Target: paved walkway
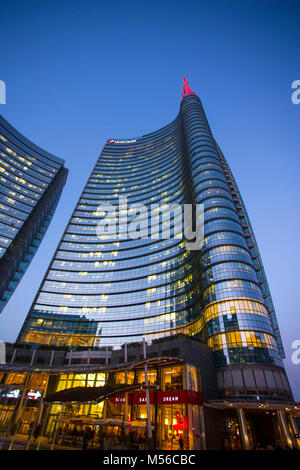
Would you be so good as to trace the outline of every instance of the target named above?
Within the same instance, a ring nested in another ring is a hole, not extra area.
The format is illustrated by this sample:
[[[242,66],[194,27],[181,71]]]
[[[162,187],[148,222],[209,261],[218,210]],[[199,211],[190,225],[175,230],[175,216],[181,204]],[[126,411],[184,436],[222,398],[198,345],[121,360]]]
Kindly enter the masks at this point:
[[[0,450],[7,450],[11,447],[11,450],[22,450],[26,449],[28,442],[27,437],[22,435],[18,435],[12,436],[7,437],[3,436],[0,436]],[[53,444],[44,438],[40,438],[35,441],[32,439],[30,443],[29,450],[36,450],[40,439],[40,443],[39,450],[50,450],[52,445]],[[74,447],[64,446],[57,444],[54,445],[54,450],[81,450],[81,447]]]

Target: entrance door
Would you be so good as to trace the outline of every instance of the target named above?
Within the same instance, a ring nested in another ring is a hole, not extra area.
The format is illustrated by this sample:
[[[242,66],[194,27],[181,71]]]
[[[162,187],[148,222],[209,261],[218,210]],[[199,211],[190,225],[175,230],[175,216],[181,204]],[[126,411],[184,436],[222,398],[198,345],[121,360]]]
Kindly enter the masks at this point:
[[[249,423],[250,427],[250,431],[252,435],[253,448],[255,449],[258,443],[264,448],[268,445],[275,445],[276,440],[280,440],[280,434],[277,417],[271,413],[267,415],[268,414],[258,414],[246,413],[246,418]]]
[[[185,448],[188,448],[188,429],[187,406],[184,404],[172,404],[168,405],[160,405],[158,425],[159,433],[159,448],[163,450],[179,450],[179,439],[182,435],[184,442]]]

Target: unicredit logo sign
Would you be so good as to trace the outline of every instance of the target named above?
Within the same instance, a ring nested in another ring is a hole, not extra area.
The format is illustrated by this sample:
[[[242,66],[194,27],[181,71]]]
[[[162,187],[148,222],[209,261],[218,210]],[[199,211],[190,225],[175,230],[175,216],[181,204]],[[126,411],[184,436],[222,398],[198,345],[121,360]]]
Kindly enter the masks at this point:
[[[118,144],[123,143],[134,143],[137,141],[135,140],[115,140],[112,139],[108,140],[108,143],[114,143]]]

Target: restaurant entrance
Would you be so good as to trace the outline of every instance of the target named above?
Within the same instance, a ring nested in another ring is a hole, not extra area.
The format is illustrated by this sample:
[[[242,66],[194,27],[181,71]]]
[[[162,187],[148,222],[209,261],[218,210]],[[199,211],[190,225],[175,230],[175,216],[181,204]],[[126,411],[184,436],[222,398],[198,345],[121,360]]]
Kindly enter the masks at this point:
[[[184,441],[184,448],[188,449],[188,427],[187,404],[170,404],[168,405],[161,405],[159,408],[157,424],[157,428],[158,448],[165,450],[176,450],[180,449],[179,438],[182,437]]]

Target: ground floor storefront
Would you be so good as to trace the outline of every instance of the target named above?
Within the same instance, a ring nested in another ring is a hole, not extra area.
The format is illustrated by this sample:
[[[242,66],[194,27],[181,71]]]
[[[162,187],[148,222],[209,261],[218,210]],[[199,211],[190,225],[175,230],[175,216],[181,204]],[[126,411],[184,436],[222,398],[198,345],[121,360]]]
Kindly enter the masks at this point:
[[[182,338],[182,344],[175,339],[154,346],[159,349],[155,357],[138,348],[134,360],[131,349],[121,351],[114,362],[109,364],[107,355],[103,366],[91,363],[98,358],[91,356],[89,364],[81,364],[83,356],[69,353],[61,357],[61,364],[55,365],[55,353],[50,351],[50,363],[47,367],[34,365],[38,352],[31,356],[29,365],[5,365],[0,368],[0,436],[10,440],[25,439],[29,447],[33,445],[54,448],[77,449],[82,448],[107,450],[116,449],[206,450],[275,448],[278,443],[283,447],[300,448],[299,432],[295,418],[300,415],[300,405],[293,402],[274,400],[268,401],[266,397],[255,397],[239,401],[209,398],[217,396],[214,369],[209,363],[206,347]],[[183,349],[178,355],[179,346]]]
[[[288,406],[279,402],[271,402],[262,404],[250,402],[230,402],[218,400],[219,401],[207,403],[205,407],[205,416],[207,447],[214,449],[221,445],[220,438],[222,434],[223,440],[222,448],[227,446],[233,450],[254,450],[267,449],[271,450],[277,448],[288,449],[300,449],[300,445],[299,432],[296,419],[300,412],[300,408],[295,403]],[[214,432],[217,427],[219,433]]]
[[[42,399],[30,399],[23,393],[24,398],[13,405],[12,398],[6,398],[6,403],[2,402],[0,406],[0,431],[3,437],[22,437],[33,443],[42,444],[52,448],[82,448],[89,429],[86,446],[90,449],[146,449],[150,447],[165,450],[218,450],[226,447],[234,450],[274,448],[279,445],[284,449],[288,446],[292,448],[300,449],[300,439],[295,417],[300,414],[300,409],[296,406],[288,408],[280,403],[260,405],[248,403],[238,404],[223,402],[203,402],[199,392],[185,390],[171,391],[152,391],[148,393],[150,403],[147,407],[147,393],[139,389],[126,393],[118,393],[106,398],[99,403],[74,401],[48,402]],[[149,428],[148,415],[151,421],[151,441],[149,437]]]
[[[92,432],[92,437],[89,442],[89,447],[97,447],[106,450],[120,446],[125,448],[142,449],[147,449],[150,443],[147,422],[148,413],[146,392],[138,391],[125,395],[116,395],[96,405],[76,402],[68,403],[63,402],[54,404],[44,403],[42,412],[38,406],[25,406],[19,419],[19,426],[14,430],[19,434],[29,435],[32,430],[31,422],[40,424],[40,432],[52,443],[77,447],[81,446],[86,429],[90,428]],[[203,408],[201,404],[201,395],[197,392],[181,390],[169,392],[149,392],[150,403],[151,435],[152,446],[158,449],[172,450],[183,449],[205,449],[205,430],[201,428],[201,416]],[[180,447],[180,438],[182,438],[182,447]],[[41,419],[37,419],[40,413]]]
[[[34,437],[40,434],[53,443],[77,447],[81,446],[87,429],[91,430],[92,437],[88,439],[89,447],[111,448],[119,445],[135,448],[147,448],[151,446],[160,449],[172,450],[179,449],[205,449],[205,433],[203,421],[203,398],[199,369],[179,359],[168,358],[141,361],[126,368],[118,367],[114,369],[106,368],[99,370],[95,367],[87,369],[67,368],[52,371],[47,374],[38,374],[28,371],[10,371],[2,374],[0,409],[0,431],[5,435],[21,435]]]

